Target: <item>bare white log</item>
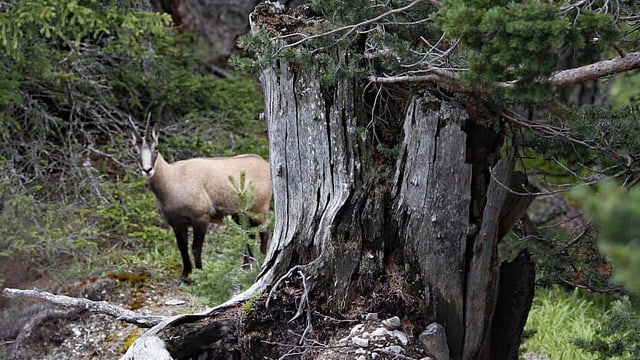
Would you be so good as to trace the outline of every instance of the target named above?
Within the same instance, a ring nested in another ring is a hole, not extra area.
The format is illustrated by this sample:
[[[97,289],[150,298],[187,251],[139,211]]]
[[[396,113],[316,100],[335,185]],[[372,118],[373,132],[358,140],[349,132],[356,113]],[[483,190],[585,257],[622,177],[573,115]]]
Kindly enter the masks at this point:
[[[14,298],[23,297],[40,299],[63,306],[89,310],[89,311],[101,313],[114,317],[117,319],[142,327],[151,327],[159,323],[167,317],[161,316],[140,314],[130,310],[109,303],[105,301],[94,301],[83,298],[77,298],[61,295],[57,295],[36,289],[28,290],[5,288],[3,291],[3,295],[10,298]]]

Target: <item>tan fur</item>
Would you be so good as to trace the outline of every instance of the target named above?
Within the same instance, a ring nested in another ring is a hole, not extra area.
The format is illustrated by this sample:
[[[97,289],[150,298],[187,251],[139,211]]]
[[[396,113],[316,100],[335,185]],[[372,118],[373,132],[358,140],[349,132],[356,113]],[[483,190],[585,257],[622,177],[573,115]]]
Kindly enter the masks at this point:
[[[246,184],[252,184],[254,188],[254,195],[252,211],[263,216],[263,220],[266,220],[272,195],[272,189],[269,166],[268,162],[256,155],[242,155],[234,157],[206,158],[197,158],[179,161],[172,164],[167,163],[159,153],[156,163],[154,175],[146,180],[154,188],[157,200],[158,210],[163,214],[171,212],[192,218],[199,218],[209,215],[209,221],[218,222],[226,215],[235,214],[238,210],[238,197],[229,179],[231,175],[237,184],[240,179],[241,173],[245,172]]]
[[[131,138],[133,149],[137,156],[140,169],[155,197],[158,210],[173,229],[183,262],[181,281],[189,282],[188,277],[192,269],[190,258],[188,252],[188,227],[193,228],[193,238],[192,249],[196,268],[202,268],[201,258],[203,243],[209,222],[221,222],[225,215],[237,215],[239,197],[229,177],[231,176],[236,184],[240,184],[241,174],[245,173],[245,188],[252,184],[254,191],[251,212],[261,215],[260,219],[252,220],[253,225],[264,223],[267,219],[272,193],[272,187],[269,163],[257,155],[241,155],[233,157],[205,158],[197,158],[168,163],[158,151],[158,137],[156,126],[149,128],[150,116],[143,137],[138,133],[132,120],[128,118],[132,128]],[[264,231],[261,235],[261,251],[266,252],[268,232]],[[252,257],[249,246],[245,255],[245,264]]]

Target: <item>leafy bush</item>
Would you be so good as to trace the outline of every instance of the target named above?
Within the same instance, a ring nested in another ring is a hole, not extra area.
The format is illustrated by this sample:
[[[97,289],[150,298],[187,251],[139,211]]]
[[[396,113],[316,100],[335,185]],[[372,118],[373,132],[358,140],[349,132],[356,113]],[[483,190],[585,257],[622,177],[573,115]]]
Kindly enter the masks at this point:
[[[640,343],[637,341],[640,336],[640,314],[637,307],[632,305],[632,301],[627,297],[624,297],[611,303],[609,309],[603,317],[602,326],[597,329],[593,337],[588,339],[579,339],[575,341],[577,345],[597,355],[599,359],[610,359],[614,358],[625,359],[638,359],[640,356]]]
[[[449,0],[445,11],[435,18],[445,32],[454,37],[459,36],[467,48],[467,58],[469,72],[464,74],[470,80],[490,83],[496,81],[523,80],[521,86],[533,86],[533,80],[543,74],[549,74],[557,68],[559,50],[570,45],[579,52],[584,49],[606,51],[617,34],[612,20],[608,15],[585,9],[564,10],[555,4],[533,1],[514,2],[508,1],[489,2],[485,1]],[[591,40],[595,34],[599,34],[599,41],[595,43]]]
[[[613,279],[630,291],[640,293],[640,255],[635,251],[640,245],[640,234],[636,227],[640,218],[640,188],[626,189],[611,181],[603,183],[593,189],[585,187],[580,188],[573,192],[574,197],[584,202],[585,214],[599,226],[598,243],[600,251],[612,262],[614,269]]]
[[[228,300],[234,294],[249,287],[254,281],[259,271],[262,255],[257,254],[255,241],[247,235],[247,230],[241,227],[227,216],[222,227],[207,241],[203,254],[203,270],[195,269],[191,276],[195,283],[191,290],[194,295],[203,299],[209,307]],[[246,268],[241,265],[246,244],[252,245],[253,253],[258,257],[252,267]]]
[[[50,203],[39,201],[32,193],[40,191],[40,186],[22,187],[16,181],[1,175],[6,172],[0,169],[0,258],[9,259],[19,254],[26,255],[39,265],[47,265],[47,261],[57,256],[64,255],[78,256],[82,253],[90,253],[97,248],[98,234],[98,228],[86,214],[78,203]]]

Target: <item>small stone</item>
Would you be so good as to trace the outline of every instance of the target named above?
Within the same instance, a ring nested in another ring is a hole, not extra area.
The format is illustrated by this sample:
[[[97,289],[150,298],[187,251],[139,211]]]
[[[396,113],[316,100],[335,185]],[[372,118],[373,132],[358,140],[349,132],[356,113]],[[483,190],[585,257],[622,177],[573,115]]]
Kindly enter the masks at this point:
[[[382,324],[389,329],[396,329],[400,327],[400,321],[399,317],[395,316],[393,317],[392,317],[382,321]]]
[[[409,342],[407,334],[404,333],[404,332],[397,330],[393,330],[391,333],[391,335],[397,338],[402,344],[406,346],[408,343]]]
[[[359,324],[355,326],[350,330],[350,335],[352,336],[358,333],[362,333],[364,329],[364,325],[363,324]]]
[[[353,337],[351,340],[353,344],[362,347],[368,347],[369,345],[369,340],[358,337]]]
[[[373,321],[378,320],[378,313],[367,313],[365,316],[365,320],[368,321]]]
[[[168,299],[165,301],[165,305],[168,306],[177,306],[182,305],[186,303],[186,301],[179,299],[171,298],[173,299]]]
[[[443,326],[435,322],[428,325],[426,329],[420,334],[419,339],[427,353],[431,355],[436,360],[449,360],[449,350],[447,342],[445,330]]]
[[[387,335],[391,335],[390,331],[387,329],[382,327],[378,327],[369,335],[372,337],[380,337],[382,338]]]
[[[392,354],[399,355],[404,352],[404,349],[400,346],[396,345],[392,345],[383,349],[384,351]]]
[[[389,330],[382,327],[379,327],[374,330],[370,334],[372,338],[383,338],[386,336],[391,336],[391,332]]]

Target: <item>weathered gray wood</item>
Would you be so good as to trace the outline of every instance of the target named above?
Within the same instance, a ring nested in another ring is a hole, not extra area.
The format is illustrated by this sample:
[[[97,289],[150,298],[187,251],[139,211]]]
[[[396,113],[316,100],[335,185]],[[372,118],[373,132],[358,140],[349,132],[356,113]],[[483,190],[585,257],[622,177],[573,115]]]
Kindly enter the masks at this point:
[[[350,255],[334,247],[334,239],[337,216],[353,193],[360,163],[355,153],[357,147],[354,143],[356,118],[353,107],[353,89],[349,81],[338,82],[334,87],[322,87],[313,67],[296,72],[286,61],[278,60],[274,69],[265,69],[261,76],[265,99],[265,117],[268,122],[270,147],[270,159],[274,192],[274,210],[276,218],[272,243],[266,262],[277,267],[276,273],[284,274],[291,265],[333,266],[337,263],[349,264],[350,270],[335,273],[333,297],[339,306],[344,306],[343,300],[350,285],[350,277],[358,263],[349,259]],[[296,264],[290,264],[294,253]]]
[[[30,345],[33,341],[31,337],[34,331],[45,322],[57,319],[73,319],[78,317],[84,310],[75,308],[69,309],[63,309],[51,303],[38,304],[28,311],[31,314],[26,314],[18,321],[11,323],[10,329],[2,329],[0,332],[0,341],[5,342],[5,344],[10,345],[7,349],[6,355],[6,360],[13,360],[33,358],[32,349]]]
[[[500,279],[498,296],[492,324],[491,338],[491,353],[492,359],[515,360],[519,358],[519,351],[522,335],[533,300],[535,289],[535,266],[527,250],[523,250],[513,261],[503,263],[500,268]]]
[[[463,359],[475,360],[488,358],[489,352],[487,339],[490,332],[492,318],[496,300],[499,271],[499,262],[497,246],[499,240],[498,233],[500,216],[508,191],[504,184],[509,184],[515,162],[515,157],[512,150],[506,158],[499,161],[497,165],[493,168],[492,175],[487,193],[487,198],[480,230],[474,241],[467,278],[465,313],[465,323],[467,331],[465,335]]]
[[[398,233],[404,244],[404,262],[412,265],[419,274],[415,279],[422,283],[423,296],[434,320],[446,327],[449,347],[453,359],[458,358],[465,333],[463,313],[464,302],[465,260],[465,246],[469,219],[471,172],[471,166],[465,162],[466,135],[460,128],[468,116],[460,104],[426,96],[414,99],[409,107],[404,123],[404,138],[395,176],[396,189],[395,216],[398,222]]]
[[[105,301],[94,301],[83,298],[75,298],[62,295],[57,295],[36,289],[28,290],[5,288],[2,295],[12,298],[21,297],[35,298],[45,300],[49,302],[69,307],[84,309],[94,312],[98,312],[118,318],[120,320],[142,327],[150,327],[159,323],[167,318],[162,316],[140,314],[124,308],[109,303]]]
[[[135,341],[136,346],[131,346],[127,351],[119,360],[172,360],[173,358],[166,349],[164,341],[157,336],[149,335],[144,335]]]

